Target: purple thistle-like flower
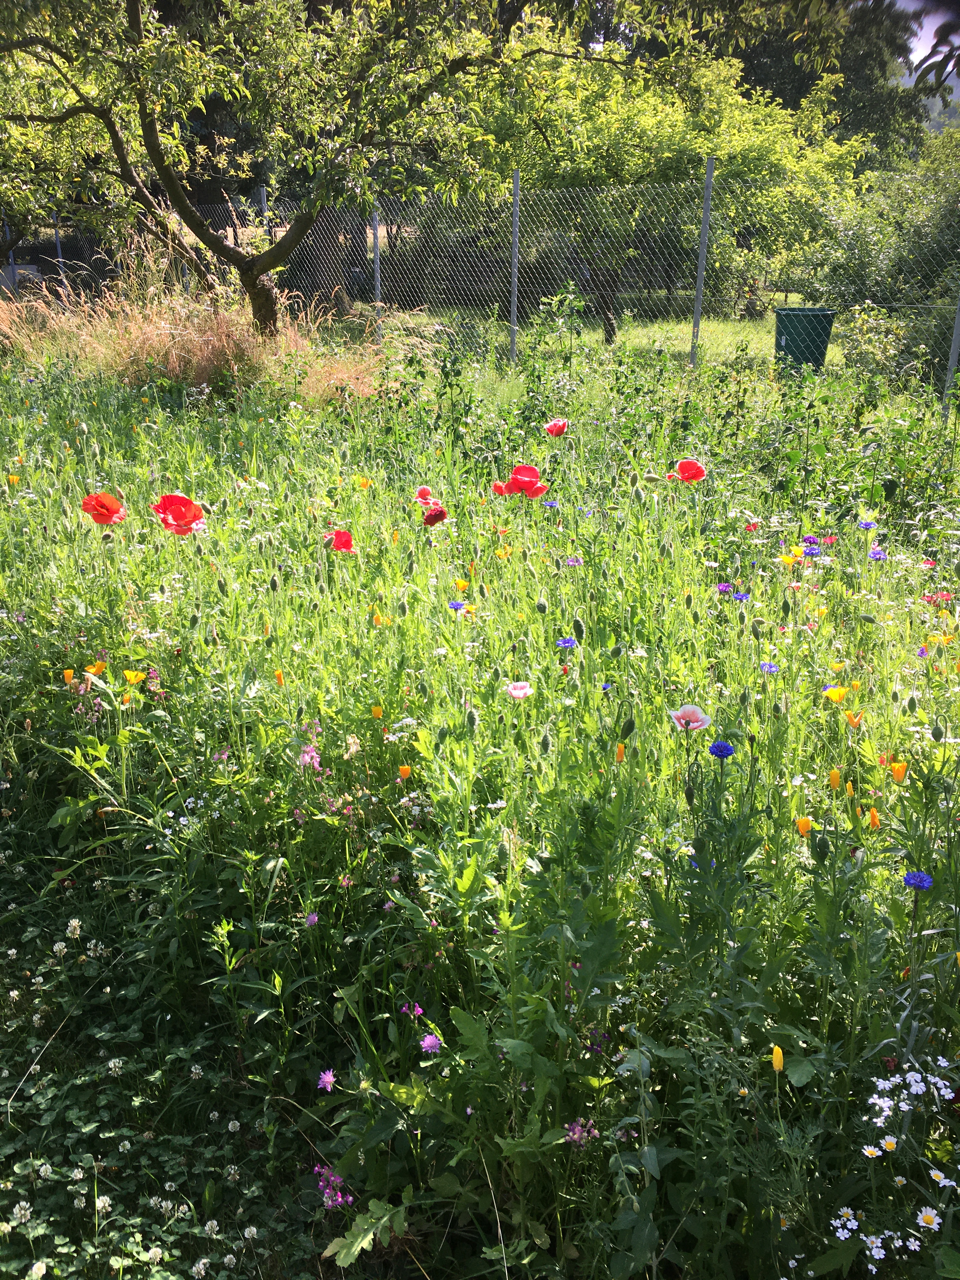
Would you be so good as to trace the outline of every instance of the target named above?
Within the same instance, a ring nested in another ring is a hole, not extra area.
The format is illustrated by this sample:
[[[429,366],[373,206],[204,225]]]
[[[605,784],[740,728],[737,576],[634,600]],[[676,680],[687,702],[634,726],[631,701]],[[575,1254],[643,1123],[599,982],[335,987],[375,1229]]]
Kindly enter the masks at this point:
[[[717,584],[717,589],[718,593],[723,595],[731,593],[733,589],[732,583],[724,582]]]
[[[305,923],[307,927],[311,927],[317,925],[318,921],[318,914],[315,912],[311,912],[307,915]]]
[[[927,873],[920,871],[909,871],[904,875],[903,880],[906,887],[918,891],[927,891],[931,889],[934,882],[932,876]]]
[[[567,566],[574,567],[582,566],[584,562],[583,558],[578,556],[571,556],[566,559]]]
[[[329,1093],[332,1092],[336,1079],[334,1072],[331,1070],[326,1070],[320,1074],[317,1085],[317,1090],[324,1089]]]
[[[438,1036],[432,1033],[427,1033],[420,1041],[421,1050],[425,1053],[430,1054],[435,1054],[439,1053],[442,1047],[442,1042]]]
[[[928,652],[927,647],[924,645],[919,648],[917,655],[920,658],[925,658],[928,656]]]
[[[326,1208],[343,1208],[353,1206],[353,1197],[342,1190],[343,1184],[343,1178],[333,1172],[332,1167],[319,1165],[314,1168],[314,1172],[318,1177],[318,1188],[323,1196],[323,1201]]]
[[[816,536],[810,535],[806,535],[802,538],[802,542],[807,546],[819,546],[819,540]]]
[[[461,601],[455,601],[449,603],[449,608],[457,612],[465,608],[465,602]]]

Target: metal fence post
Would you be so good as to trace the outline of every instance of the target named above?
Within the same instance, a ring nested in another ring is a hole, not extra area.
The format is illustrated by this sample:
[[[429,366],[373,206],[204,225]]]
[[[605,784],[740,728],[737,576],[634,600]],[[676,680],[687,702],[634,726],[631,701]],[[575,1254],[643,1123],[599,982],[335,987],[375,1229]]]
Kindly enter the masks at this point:
[[[376,337],[378,343],[382,342],[381,282],[380,271],[379,221],[376,204],[374,204],[372,214],[373,254],[373,287],[376,317]]]
[[[14,297],[19,299],[19,293],[17,283],[17,274],[13,248],[11,244],[9,251],[9,262],[11,281],[11,289]],[[10,240],[10,230],[4,214],[2,220],[4,238]]]
[[[698,359],[698,350],[707,250],[708,246],[710,211],[715,163],[715,157],[710,157],[707,162],[703,201],[703,206],[694,310],[690,365],[695,369]]]
[[[512,236],[510,310],[510,363],[516,363],[518,293],[519,245],[519,213],[520,179],[519,169],[515,169],[513,175]]]
[[[67,284],[61,246],[58,217],[54,211],[53,220],[55,246],[58,269],[62,288],[66,295],[67,290]]]
[[[953,385],[960,355],[960,298],[957,307],[942,401],[942,419],[945,426],[948,421],[951,405],[951,401],[955,398]]]

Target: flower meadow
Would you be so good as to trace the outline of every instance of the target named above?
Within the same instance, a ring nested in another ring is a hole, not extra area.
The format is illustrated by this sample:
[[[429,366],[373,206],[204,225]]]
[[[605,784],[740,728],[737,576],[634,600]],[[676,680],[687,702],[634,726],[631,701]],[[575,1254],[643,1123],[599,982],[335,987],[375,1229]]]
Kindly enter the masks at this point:
[[[960,1277],[953,1218],[960,1172],[960,826],[958,750],[960,520],[954,438],[921,390],[861,385],[842,372],[777,379],[739,363],[688,372],[658,355],[532,351],[509,380],[447,360],[436,375],[416,356],[385,358],[374,393],[310,407],[267,385],[198,397],[161,379],[138,387],[51,366],[0,368],[0,757],[0,1274],[21,1277],[565,1276],[764,1280],[797,1276]]]

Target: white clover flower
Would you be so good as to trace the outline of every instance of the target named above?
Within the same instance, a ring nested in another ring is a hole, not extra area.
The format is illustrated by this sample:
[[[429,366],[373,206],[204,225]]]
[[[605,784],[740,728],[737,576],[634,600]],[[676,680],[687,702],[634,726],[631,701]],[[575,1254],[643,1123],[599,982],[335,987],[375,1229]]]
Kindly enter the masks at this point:
[[[160,1205],[161,1210],[165,1216],[169,1216],[173,1210],[173,1203],[169,1200],[163,1200]]]
[[[219,1118],[219,1111],[214,1110],[209,1113],[209,1122],[216,1122]]]
[[[122,1059],[116,1058],[108,1060],[107,1068],[111,1075],[118,1076],[122,1073],[123,1066]]]
[[[211,1218],[205,1225],[204,1230],[206,1235],[211,1236],[216,1236],[219,1231],[219,1224],[217,1220]]]
[[[0,1238],[4,1239],[10,1235],[12,1231],[12,1226],[10,1223],[0,1222]]]
[[[8,990],[8,998],[11,1003],[15,1003],[19,998],[20,994],[19,990],[15,989]]]
[[[54,944],[52,949],[55,956],[61,958],[66,953],[67,949],[66,943],[59,941]]]
[[[15,960],[18,954],[16,948],[11,948],[7,950],[7,955],[10,960]]]
[[[27,1274],[29,1280],[42,1280],[47,1271],[47,1264],[43,1261],[37,1261],[31,1267]]]
[[[131,1145],[129,1141],[123,1141],[119,1146],[119,1152],[124,1153],[131,1151]]]
[[[77,1182],[82,1181],[85,1176],[84,1168],[78,1167],[71,1172],[71,1180]]]
[[[228,1124],[228,1129],[231,1133],[235,1133],[239,1131],[241,1126],[237,1120],[231,1120]]]
[[[205,1276],[209,1263],[209,1259],[200,1259],[191,1269],[191,1274],[197,1278]]]
[[[22,1225],[26,1223],[31,1219],[32,1213],[32,1207],[27,1201],[20,1201],[15,1207],[12,1214],[14,1222],[18,1225]]]
[[[231,1164],[226,1167],[225,1172],[228,1181],[235,1183],[239,1180],[239,1170],[237,1166]]]
[[[167,1181],[164,1185],[164,1189],[168,1192],[174,1192],[176,1189],[176,1184],[171,1181]]]
[[[942,1220],[934,1208],[928,1206],[923,1208],[918,1212],[916,1220],[919,1226],[935,1231],[939,1230]]]
[[[110,1213],[112,1206],[110,1197],[104,1195],[96,1198],[95,1206],[97,1213],[106,1215]]]
[[[226,1254],[222,1260],[225,1268],[232,1270],[236,1265],[236,1257],[232,1254]]]
[[[154,1246],[149,1250],[147,1255],[148,1261],[152,1264],[158,1264],[162,1259],[162,1250],[158,1247]]]
[[[249,1226],[243,1231],[244,1238],[251,1241],[257,1237],[257,1228],[254,1226]]]
[[[69,938],[75,939],[79,937],[81,926],[80,920],[76,918],[72,918],[68,923],[66,930],[66,936]]]
[[[192,1079],[197,1080],[201,1079],[203,1076],[203,1069],[197,1064],[192,1064],[190,1071],[190,1075]]]
[[[181,1204],[177,1209],[176,1214],[177,1218],[185,1218],[189,1216],[190,1210],[189,1206],[185,1204]]]
[[[148,1202],[149,1206],[155,1210],[159,1210],[161,1203],[159,1196],[153,1195],[155,1196],[150,1197]]]

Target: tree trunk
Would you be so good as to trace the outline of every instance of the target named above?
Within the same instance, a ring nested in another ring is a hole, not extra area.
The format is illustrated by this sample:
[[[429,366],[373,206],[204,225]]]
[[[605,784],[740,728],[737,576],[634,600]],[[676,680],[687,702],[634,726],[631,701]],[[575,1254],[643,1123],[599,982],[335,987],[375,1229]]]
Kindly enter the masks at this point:
[[[265,336],[275,336],[278,331],[278,309],[277,290],[269,273],[258,276],[241,273],[240,278],[242,286],[250,301],[254,326],[259,333]]]

